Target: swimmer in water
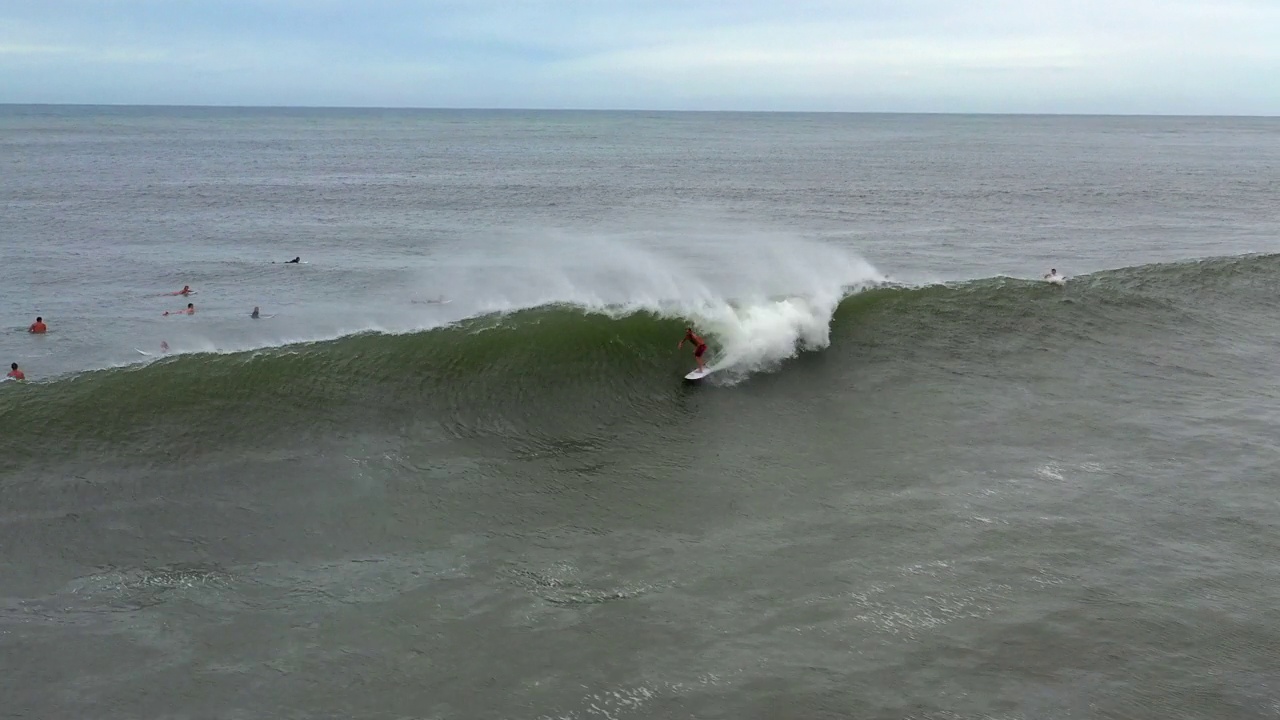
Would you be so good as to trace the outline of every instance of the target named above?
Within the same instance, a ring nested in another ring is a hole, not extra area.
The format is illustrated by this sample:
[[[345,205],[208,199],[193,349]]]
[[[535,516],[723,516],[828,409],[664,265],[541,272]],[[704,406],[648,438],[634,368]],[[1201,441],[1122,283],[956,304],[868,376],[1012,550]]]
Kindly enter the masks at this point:
[[[11,364],[11,370],[7,373],[7,377],[17,380],[25,380],[25,375],[16,362]]]
[[[186,308],[182,310],[173,312],[167,311],[163,313],[164,316],[168,316],[172,314],[177,315],[177,314],[194,315],[195,311],[193,303],[188,303]]]
[[[192,294],[193,292],[188,284],[183,286],[182,290],[173,292],[168,294],[172,296],[184,296]]]
[[[43,317],[37,317],[34,323],[28,328],[28,332],[34,334],[43,334],[47,332],[47,327],[42,318]]]
[[[255,306],[252,312],[250,317],[253,319],[260,319],[260,314],[259,307]]]

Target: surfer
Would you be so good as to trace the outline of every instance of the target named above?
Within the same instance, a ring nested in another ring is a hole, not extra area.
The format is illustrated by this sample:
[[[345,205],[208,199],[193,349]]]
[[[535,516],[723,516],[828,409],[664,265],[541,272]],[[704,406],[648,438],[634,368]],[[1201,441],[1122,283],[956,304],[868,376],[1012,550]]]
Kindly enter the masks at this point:
[[[169,293],[169,295],[175,296],[179,295],[184,296],[192,294],[192,291],[189,285],[184,285],[182,290]]]
[[[253,319],[260,319],[260,311],[258,306],[255,306],[252,312],[250,317]]]
[[[707,348],[705,341],[701,337],[694,333],[691,328],[686,328],[686,333],[678,345],[678,349],[682,348],[684,342],[689,341],[695,345],[694,356],[700,371],[705,370],[705,364],[702,356],[705,352]]]
[[[162,340],[160,344],[160,348],[163,353],[168,353],[170,348],[167,341]]]
[[[47,332],[47,327],[42,318],[43,317],[37,317],[34,323],[28,328],[28,332],[34,334],[43,334]]]
[[[1046,280],[1056,280],[1062,278],[1058,274],[1056,268],[1051,268],[1050,272],[1044,275],[1043,278]]]
[[[7,377],[16,380],[25,380],[25,375],[16,362],[11,364],[11,370],[7,373]]]
[[[291,260],[286,262],[285,264],[300,264],[300,256],[296,256],[295,258]]]
[[[166,310],[163,314],[164,316],[168,316],[172,314],[179,314],[194,315],[195,311],[194,304],[192,303],[188,303],[186,308],[182,310],[171,312]]]

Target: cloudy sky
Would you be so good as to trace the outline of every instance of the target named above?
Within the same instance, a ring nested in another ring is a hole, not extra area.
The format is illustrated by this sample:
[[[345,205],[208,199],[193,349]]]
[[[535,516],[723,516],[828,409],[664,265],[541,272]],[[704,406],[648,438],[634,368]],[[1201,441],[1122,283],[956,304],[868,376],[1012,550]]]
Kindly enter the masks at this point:
[[[1280,115],[1280,0],[338,0],[4,0],[0,2],[0,102],[151,104],[986,112],[1068,112]]]

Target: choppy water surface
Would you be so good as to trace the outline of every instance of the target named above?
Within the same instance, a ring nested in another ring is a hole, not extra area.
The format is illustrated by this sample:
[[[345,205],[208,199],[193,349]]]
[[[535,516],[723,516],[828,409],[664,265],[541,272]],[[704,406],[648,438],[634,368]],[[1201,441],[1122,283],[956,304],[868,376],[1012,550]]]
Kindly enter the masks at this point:
[[[1280,249],[1280,124],[1276,120],[2,107],[0,111],[0,299],[10,331],[0,336],[0,361],[22,365],[29,382],[0,384],[0,703],[14,717],[697,718],[1255,718],[1280,716],[1280,503],[1276,492]],[[688,325],[707,337],[716,374],[698,385],[681,382],[694,360],[676,345]],[[51,326],[43,337],[23,331],[38,314]],[[1070,277],[1063,286],[1039,280],[1050,266]],[[192,302],[195,316],[163,316]]]

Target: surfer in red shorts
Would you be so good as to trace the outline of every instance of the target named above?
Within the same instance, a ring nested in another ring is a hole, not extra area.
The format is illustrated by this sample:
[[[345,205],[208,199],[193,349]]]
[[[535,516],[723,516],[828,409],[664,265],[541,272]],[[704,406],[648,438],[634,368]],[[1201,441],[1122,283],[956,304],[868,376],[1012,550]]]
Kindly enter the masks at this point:
[[[6,377],[16,380],[25,380],[25,375],[19,367],[17,363],[12,363],[10,372],[8,373]]]
[[[701,337],[694,333],[691,328],[686,328],[686,333],[684,337],[678,345],[678,349],[682,348],[684,341],[689,341],[695,345],[694,357],[697,362],[699,370],[705,370],[705,364],[702,356],[703,356],[707,348],[705,341]]]

